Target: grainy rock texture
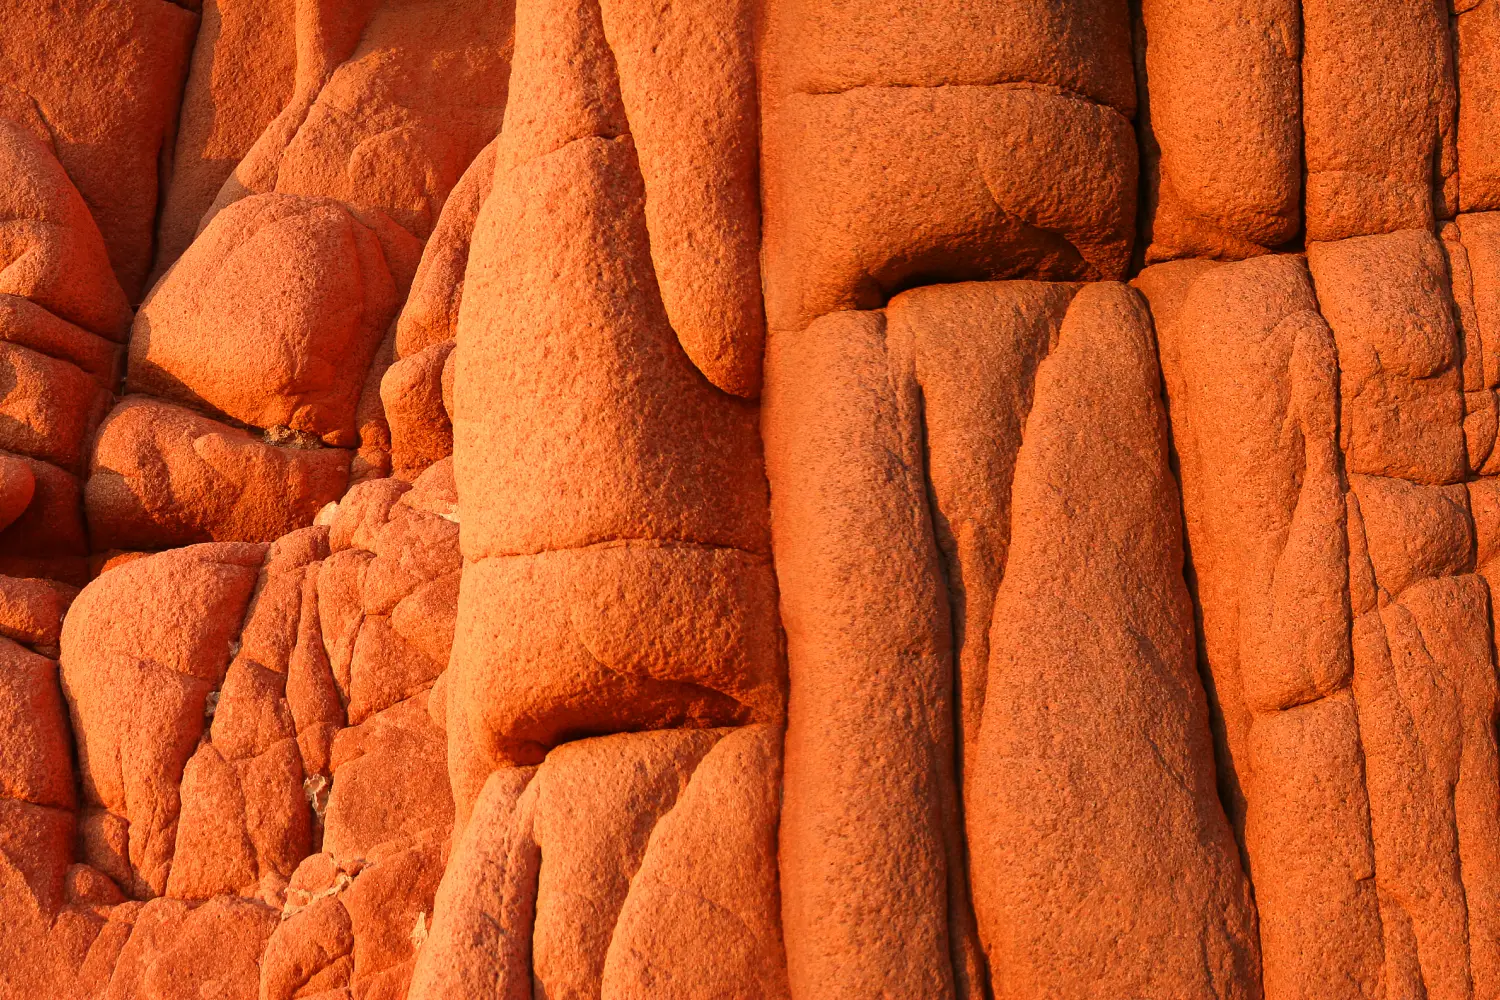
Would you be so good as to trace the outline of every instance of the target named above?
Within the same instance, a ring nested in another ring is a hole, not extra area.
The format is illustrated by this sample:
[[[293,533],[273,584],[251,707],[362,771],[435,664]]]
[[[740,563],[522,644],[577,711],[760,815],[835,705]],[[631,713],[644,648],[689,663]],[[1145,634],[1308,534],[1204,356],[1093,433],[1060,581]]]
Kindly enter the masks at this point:
[[[132,301],[140,300],[153,255],[153,230],[165,176],[170,171],[180,103],[199,21],[198,14],[168,0],[121,0],[104,4],[87,0],[11,0],[0,10],[0,64],[5,70],[0,91],[0,115],[31,128],[46,139],[92,213],[121,286]]]
[[[1147,183],[1143,239],[1148,262],[1187,257],[1237,259],[1256,255],[1293,240],[1299,234],[1302,170],[1301,4],[1294,0],[1262,0],[1225,4],[1191,0],[1142,0],[1136,38],[1140,53],[1142,169]]]
[[[1500,0],[0,0],[0,1000],[1500,1000],[1500,707],[1493,590],[1500,564]]]

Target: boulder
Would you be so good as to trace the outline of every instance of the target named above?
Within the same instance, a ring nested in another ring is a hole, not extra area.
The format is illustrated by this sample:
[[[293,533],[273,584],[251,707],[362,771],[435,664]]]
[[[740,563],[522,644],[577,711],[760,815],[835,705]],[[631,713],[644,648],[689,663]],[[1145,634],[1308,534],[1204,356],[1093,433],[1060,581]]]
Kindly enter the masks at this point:
[[[146,396],[127,396],[106,419],[98,432],[84,498],[94,547],[154,549],[201,541],[271,541],[286,533],[311,524],[318,510],[339,496],[347,482],[350,452],[342,449],[279,444],[283,439],[271,434],[259,435]]]
[[[355,409],[369,365],[398,306],[397,294],[378,239],[340,204],[329,200],[270,194],[244,199],[219,213],[163,279],[138,312],[132,332],[127,389],[194,406],[258,428],[286,428],[344,448],[356,444]]]

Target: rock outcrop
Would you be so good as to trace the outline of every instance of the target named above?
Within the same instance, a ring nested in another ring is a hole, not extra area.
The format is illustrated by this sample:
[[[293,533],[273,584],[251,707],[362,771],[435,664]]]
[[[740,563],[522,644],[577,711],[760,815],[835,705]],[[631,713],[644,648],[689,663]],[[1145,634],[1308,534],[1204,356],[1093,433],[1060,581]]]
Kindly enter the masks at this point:
[[[1314,1000],[1500,998],[1500,696],[1493,592],[1500,566],[1500,0],[969,0],[676,0],[0,0],[0,926],[0,1000],[636,1000]]]

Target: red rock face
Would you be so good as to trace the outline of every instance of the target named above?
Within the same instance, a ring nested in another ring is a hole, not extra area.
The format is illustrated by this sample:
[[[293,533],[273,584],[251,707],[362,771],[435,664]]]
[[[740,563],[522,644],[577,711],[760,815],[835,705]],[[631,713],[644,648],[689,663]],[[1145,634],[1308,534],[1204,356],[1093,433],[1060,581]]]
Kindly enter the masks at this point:
[[[107,249],[109,262],[131,302],[140,300],[152,256],[152,232],[165,171],[171,165],[178,112],[199,19],[195,13],[167,0],[131,0],[103,5],[82,0],[19,0],[4,6],[0,65],[5,66],[4,117],[41,131],[92,213]]]
[[[782,672],[767,532],[766,488],[753,403],[720,387],[755,380],[699,363],[703,346],[677,317],[668,284],[704,272],[716,283],[754,282],[729,235],[714,221],[753,197],[734,146],[706,145],[663,176],[632,130],[642,120],[652,143],[663,116],[698,121],[706,96],[679,80],[640,108],[631,71],[658,72],[643,48],[658,33],[666,50],[693,43],[690,24],[654,23],[652,12],[606,4],[527,0],[518,5],[514,76],[491,189],[475,224],[456,345],[454,456],[465,562],[448,695],[449,762],[461,824],[494,767],[538,763],[551,747],[578,737],[641,729],[718,726],[779,719],[782,711]],[[658,183],[723,194],[713,203],[668,200],[657,215],[649,207]],[[739,40],[717,72],[738,75],[751,56],[747,24],[729,38]],[[697,260],[682,260],[680,249],[707,240]],[[678,226],[665,242],[653,233],[659,226]],[[749,99],[731,79],[725,93]],[[759,338],[759,317],[742,321]]]
[[[1264,0],[1231,6],[1196,0],[1143,0],[1136,26],[1137,71],[1142,79],[1139,127],[1146,198],[1142,240],[1148,263],[1183,257],[1242,259],[1295,240],[1300,231],[1302,172],[1301,4],[1294,0]]]
[[[180,257],[196,237],[199,221],[236,165],[291,97],[297,70],[295,0],[278,0],[268,3],[239,0],[205,0],[178,117],[170,178],[165,178],[151,286]]]
[[[866,1000],[1378,1000],[1500,997],[1500,710],[1492,584],[1500,581],[1500,307],[1499,0],[946,2],[529,0],[0,0],[0,887],[0,1000],[470,1000]]]
[[[1207,662],[1219,700],[1234,802],[1257,891],[1269,991],[1312,979],[1344,982],[1351,997],[1381,981],[1418,989],[1487,993],[1494,978],[1494,804],[1500,789],[1492,724],[1496,689],[1486,578],[1476,574],[1482,499],[1486,494],[1466,448],[1465,384],[1483,401],[1482,351],[1469,282],[1473,257],[1462,244],[1463,219],[1438,238],[1421,230],[1310,245],[1306,258],[1280,257],[1219,267],[1175,264],[1146,270],[1140,280],[1156,311],[1168,384],[1181,386],[1172,419],[1180,450],[1188,529],[1198,574]],[[1338,932],[1316,951],[1304,945],[1314,927]],[[1478,418],[1472,423],[1475,453],[1487,444]]]
[[[205,143],[203,118],[227,130],[223,140],[237,163],[211,165],[201,147],[190,148],[163,220],[163,275],[135,316],[125,390],[189,406],[203,415],[191,430],[179,424],[173,448],[149,422],[112,413],[92,459],[88,504],[95,549],[160,549],[206,539],[267,541],[303,525],[354,482],[389,471],[390,435],[378,395],[381,376],[394,358],[387,341],[438,215],[465,167],[500,128],[510,44],[510,22],[491,0],[454,0],[448,3],[306,4],[258,9],[265,59],[226,49],[223,34],[248,12],[219,11],[219,36],[207,35],[200,56],[212,66],[194,77],[183,119],[195,130],[183,143]],[[260,121],[246,104],[283,83],[295,90],[253,143],[226,133]],[[276,66],[283,37],[296,40],[294,80]],[[185,246],[176,214],[197,210],[197,237]],[[217,504],[210,498],[221,489],[259,498],[251,504]],[[234,76],[236,60],[266,76],[259,83]],[[202,198],[210,173],[224,182],[215,197]],[[176,460],[152,461],[149,456],[177,451]],[[412,477],[424,467],[407,462],[401,470]],[[434,66],[455,67],[439,83]],[[438,280],[456,284],[451,265]]]
[[[56,156],[56,141],[39,120],[0,120],[0,167],[8,178],[0,231],[0,361],[0,452],[5,459],[4,528],[0,530],[0,566],[25,576],[37,574],[85,582],[87,548],[79,500],[86,444],[111,402],[130,313],[93,215]]]
[[[1033,276],[1056,280],[1122,278],[1129,261],[1135,210],[1137,154],[1130,121],[1136,101],[1130,67],[1130,23],[1124,5],[1107,0],[1035,5],[999,2],[957,6],[934,18],[917,5],[778,0],[768,5],[762,76],[764,93],[767,299],[771,330],[801,329],[818,316],[836,309],[875,308],[902,288],[942,281]],[[1016,46],[994,44],[998,37],[1021,40]]]

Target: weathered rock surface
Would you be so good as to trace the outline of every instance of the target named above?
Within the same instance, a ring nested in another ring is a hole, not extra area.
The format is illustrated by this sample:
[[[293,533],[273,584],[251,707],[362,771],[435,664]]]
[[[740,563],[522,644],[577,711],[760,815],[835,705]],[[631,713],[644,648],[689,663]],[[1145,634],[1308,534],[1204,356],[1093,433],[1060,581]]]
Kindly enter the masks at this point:
[[[1495,154],[1500,0],[938,0],[113,0],[0,1],[0,1000],[645,1000],[906,1000],[1477,1000],[1500,997],[1500,707],[1493,587],[1500,582],[1500,154]]]
[[[769,726],[749,726],[730,732],[707,730],[630,734],[584,740],[553,751],[538,768],[498,769],[487,779],[439,889],[432,929],[418,962],[410,996],[421,1000],[530,993],[532,982],[555,996],[786,997],[775,868],[777,731]]]
[[[1252,978],[1259,963],[1248,890],[1213,784],[1207,717],[1190,659],[1190,620],[1177,534],[1151,535],[1173,503],[1144,306],[1124,287],[1010,282],[914,290],[877,313],[835,313],[771,345],[766,429],[775,543],[792,681],[781,852],[789,967],[795,993],[858,997],[894,984],[901,995],[982,996],[987,958],[995,996],[1154,994],[1214,996],[1217,984]],[[1085,398],[1109,421],[1112,459],[1069,452],[1069,441],[1091,440]],[[1112,958],[1133,934],[1155,957],[1148,968]],[[1118,900],[1118,918],[1089,908],[1094,891]],[[1089,590],[1091,573],[1131,584],[1132,590]],[[973,394],[955,373],[982,372],[989,392]],[[1093,712],[1117,698],[1106,737]],[[1107,481],[1118,500],[1096,499],[1095,484]],[[1193,833],[1161,840],[1166,823]],[[1028,807],[1046,801],[1046,819]]]
[[[1453,29],[1456,40],[1458,105],[1456,152],[1460,180],[1458,208],[1463,211],[1500,209],[1500,155],[1496,151],[1496,111],[1500,109],[1500,70],[1496,67],[1500,54],[1500,8],[1490,0],[1462,0],[1454,5]]]
[[[1221,4],[1200,0],[1142,0],[1137,40],[1144,80],[1141,120],[1142,169],[1146,179],[1145,255],[1149,262],[1188,257],[1235,259],[1256,255],[1293,239],[1299,230],[1302,163],[1301,85],[1299,63],[1302,52],[1301,5],[1295,0],[1261,0],[1238,4]]]
[[[233,465],[228,480],[249,487],[249,503],[228,495],[207,518],[173,519],[144,500],[152,527],[122,526],[120,486],[113,478],[90,488],[90,516],[97,547],[164,547],[208,539],[265,540],[302,525],[349,484],[389,471],[390,439],[378,396],[393,325],[449,192],[469,164],[500,128],[512,23],[496,0],[412,4],[393,1],[353,5],[317,2],[277,5],[255,12],[215,9],[189,93],[182,179],[162,224],[161,279],[135,317],[126,384],[127,390],[191,407],[213,421],[176,433],[195,442],[238,439],[241,426],[265,432],[271,443],[322,444],[358,453],[307,454],[290,461],[294,469],[316,468],[314,486],[288,484],[276,453],[239,454],[208,465]],[[131,480],[134,495],[171,498],[202,493],[205,474],[185,454],[161,464],[142,458],[169,449],[145,424],[115,412],[94,456],[94,469]],[[248,33],[247,19],[264,25],[255,42],[267,49],[259,60],[223,47],[225,30]],[[227,164],[208,161],[207,148],[222,116]],[[269,120],[266,92],[290,91]],[[224,183],[206,203],[202,195],[211,175]],[[189,247],[182,238],[189,223],[198,230]],[[439,86],[435,66],[448,67]],[[341,467],[346,478],[328,486]]]
[[[181,256],[197,235],[200,220],[235,167],[291,98],[297,70],[296,33],[296,0],[204,0],[181,105],[170,177],[163,191],[152,283]]]
[[[1267,995],[1302,995],[1321,982],[1320,995],[1366,996],[1379,987],[1439,995],[1486,995],[1495,989],[1495,802],[1500,793],[1492,720],[1497,698],[1486,581],[1475,574],[1476,544],[1465,453],[1462,339],[1453,303],[1443,245],[1428,232],[1407,231],[1311,246],[1307,258],[1277,257],[1225,266],[1179,263],[1148,270],[1141,278],[1157,319],[1183,479],[1184,503],[1202,614],[1205,653],[1222,725],[1221,775],[1257,888]]]
[[[659,226],[682,226],[669,241],[706,238],[715,231],[693,212],[733,214],[749,179],[731,168],[736,149],[696,145],[681,165],[693,185],[724,170],[737,183],[716,189],[725,202],[650,211],[656,169],[632,132],[640,121],[651,135],[673,116],[701,116],[693,91],[670,90],[640,110],[626,68],[650,33],[691,28],[642,8],[617,13],[611,4],[524,0],[517,7],[517,46],[505,128],[498,142],[494,184],[475,225],[456,345],[454,456],[465,563],[447,704],[449,759],[461,824],[494,767],[536,763],[557,743],[603,732],[772,721],[782,713],[781,670],[767,532],[766,490],[753,405],[720,388],[723,373],[707,365],[660,281],[687,281],[722,248],[710,243],[697,264],[663,251]],[[738,267],[731,239],[719,259]],[[714,73],[740,73],[732,59]]]
[[[190,410],[143,396],[127,396],[99,428],[84,500],[95,548],[160,549],[190,541],[268,541],[311,521],[319,509],[338,498],[347,483],[350,453],[341,449],[282,446],[272,438],[232,427]]]
[[[26,576],[55,576],[83,582],[87,544],[79,503],[85,449],[111,400],[130,313],[93,214],[56,156],[57,140],[33,114],[32,119],[0,119],[0,171],[7,179],[0,207],[0,379],[0,571]]]
[[[125,0],[102,4],[84,0],[12,0],[0,9],[0,58],[5,84],[0,90],[0,116],[21,123],[46,140],[86,202],[103,237],[110,263],[129,299],[139,301],[151,263],[153,232],[161,186],[170,167],[180,101],[199,17],[169,0]],[[114,305],[103,297],[90,304],[97,309]]]
[[[215,217],[139,309],[131,335],[128,389],[191,405],[257,428],[284,427],[345,448],[356,443],[355,409],[367,369],[397,309],[397,291],[377,236],[336,201],[269,194],[237,201]]]
[[[778,0],[768,5],[764,58],[767,305],[772,330],[799,330],[831,309],[877,308],[893,293],[918,283],[1031,276],[1053,280],[1122,278],[1129,262],[1135,215],[1137,152],[1130,120],[1135,105],[1130,66],[1130,26],[1125,4],[1104,0],[1034,6],[1001,2],[947,6],[936,12],[905,3],[861,4]],[[1014,46],[989,46],[968,35],[1023,40]]]
[[[1331,240],[1429,225],[1437,218],[1450,218],[1458,208],[1460,182],[1455,141],[1457,93],[1448,5],[1440,2],[1350,2],[1346,0],[1303,0],[1303,117],[1306,176],[1306,235],[1309,240]]]

